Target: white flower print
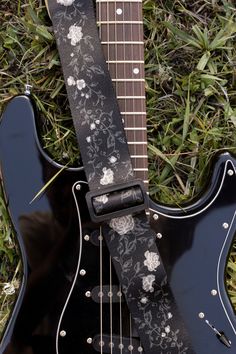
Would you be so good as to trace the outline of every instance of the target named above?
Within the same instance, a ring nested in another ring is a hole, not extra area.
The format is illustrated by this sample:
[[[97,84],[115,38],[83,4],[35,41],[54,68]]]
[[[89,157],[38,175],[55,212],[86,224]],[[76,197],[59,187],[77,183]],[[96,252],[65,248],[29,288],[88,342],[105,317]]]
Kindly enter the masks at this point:
[[[76,46],[77,43],[82,39],[83,35],[82,31],[82,27],[76,25],[76,24],[69,26],[69,33],[67,34],[67,38],[70,39],[71,39],[71,44],[72,46]]]
[[[77,80],[76,83],[78,90],[83,90],[81,89],[85,88],[86,85],[85,80],[81,79],[79,80]]]
[[[114,218],[110,221],[109,226],[120,235],[123,235],[134,229],[135,224],[132,215],[125,215],[127,216],[117,217],[119,218]]]
[[[170,326],[169,325],[165,327],[165,331],[166,333],[170,333]]]
[[[143,277],[142,278],[142,286],[144,291],[149,292],[154,292],[153,283],[155,280],[155,276],[151,274],[150,275]]]
[[[156,271],[156,268],[160,265],[159,256],[156,254],[158,253],[146,251],[144,254],[144,255],[146,259],[144,262],[144,265],[147,266],[147,267],[150,272],[152,271]]]
[[[106,204],[108,202],[108,198],[106,194],[99,196],[94,199],[98,202],[102,202],[100,203]]]
[[[103,176],[100,180],[100,184],[103,185],[107,185],[113,183],[114,179],[114,172],[110,169],[106,169],[108,168],[104,167],[103,170],[102,169],[104,175]]]
[[[90,124],[90,129],[92,130],[96,129],[96,125],[93,123]]]
[[[95,122],[96,124],[100,124],[100,120],[97,119]]]
[[[57,3],[62,4],[60,5],[68,6],[72,5],[75,0],[57,0]]]
[[[118,159],[114,156],[111,156],[109,159],[110,163],[115,163],[117,160]]]
[[[173,316],[171,312],[168,312],[167,316],[169,320],[170,319],[173,317]]]
[[[76,84],[75,79],[71,76],[70,75],[67,79],[67,84],[70,86],[74,86]]]
[[[91,141],[91,137],[89,135],[87,138],[86,136],[86,140],[89,144]]]

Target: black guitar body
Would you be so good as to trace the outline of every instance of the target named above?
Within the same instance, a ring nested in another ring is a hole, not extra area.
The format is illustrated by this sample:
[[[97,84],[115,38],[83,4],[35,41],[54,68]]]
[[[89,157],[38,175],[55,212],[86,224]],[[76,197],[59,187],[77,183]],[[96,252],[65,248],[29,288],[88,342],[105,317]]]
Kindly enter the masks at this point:
[[[163,259],[171,286],[195,347],[196,353],[203,354],[212,353],[236,353],[236,317],[225,287],[225,269],[228,256],[236,230],[236,178],[235,171],[236,161],[229,153],[219,155],[215,162],[211,179],[207,189],[196,202],[182,209],[164,207],[150,201],[150,209],[152,213],[152,226],[158,234],[158,246]],[[219,332],[223,332],[231,343],[230,349],[219,341],[217,333],[209,326],[208,320]]]
[[[103,243],[101,230],[90,222],[85,199],[87,185],[82,168],[66,168],[56,163],[42,150],[37,134],[34,107],[30,97],[23,95],[14,98],[8,105],[3,115],[0,130],[1,170],[6,202],[19,245],[23,263],[23,277],[20,294],[0,345],[0,354],[75,354],[82,350],[82,354],[101,352],[101,346],[104,353],[110,353],[112,344],[114,353],[129,353],[128,346],[132,345],[134,354],[140,353],[140,343],[133,328],[131,337],[131,319],[122,297],[117,279],[111,264],[109,255]],[[33,200],[36,195],[51,178],[60,171],[60,173],[41,196]]]
[[[137,354],[143,351],[124,301],[106,248],[103,244],[102,229],[90,222],[85,201],[87,186],[82,168],[65,168],[52,160],[42,149],[37,134],[34,109],[30,97],[22,95],[15,98],[9,103],[3,115],[0,130],[0,150],[2,178],[7,205],[19,245],[23,262],[23,279],[18,299],[0,345],[0,354],[87,354],[92,353]],[[222,154],[217,161],[209,187],[199,200],[183,210],[161,206],[150,201],[150,206],[152,225],[158,234],[157,241],[181,312],[188,328],[197,354],[236,354],[235,316],[224,286],[225,265],[235,231],[236,180],[235,173],[235,160],[228,154]],[[180,345],[168,350],[160,346],[156,353],[187,354]],[[160,336],[160,343],[165,343],[173,333],[169,327]],[[58,175],[40,196],[33,200],[35,196],[52,177],[60,171]]]

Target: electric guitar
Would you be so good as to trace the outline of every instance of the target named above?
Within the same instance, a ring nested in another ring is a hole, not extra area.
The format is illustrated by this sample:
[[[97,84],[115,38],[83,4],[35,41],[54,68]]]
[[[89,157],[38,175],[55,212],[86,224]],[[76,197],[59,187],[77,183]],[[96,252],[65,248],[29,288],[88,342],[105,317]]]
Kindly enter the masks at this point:
[[[83,168],[66,168],[52,159],[42,147],[40,136],[40,127],[33,101],[29,95],[21,95],[12,99],[5,109],[0,128],[0,151],[2,178],[7,206],[20,248],[23,264],[23,275],[20,293],[0,344],[0,354],[74,354],[79,352],[83,354],[108,353],[114,354],[141,353],[143,348],[126,305],[102,236],[102,228],[91,222],[85,200],[85,195],[88,190]],[[235,233],[235,216],[236,194],[235,159],[226,152],[217,158],[207,190],[198,199],[182,209],[160,205],[150,200],[150,221],[157,234],[157,242],[179,307],[190,334],[196,354],[236,354],[236,323],[234,311],[227,294],[224,281],[226,259]],[[123,118],[135,174],[148,186],[147,138],[145,101],[143,43],[141,1],[97,1],[97,16],[101,40]],[[188,348],[183,347],[180,330],[171,327],[171,313],[164,302],[160,303],[160,326],[152,331],[159,339],[156,353],[188,354]],[[57,173],[57,176],[40,197],[33,198]]]

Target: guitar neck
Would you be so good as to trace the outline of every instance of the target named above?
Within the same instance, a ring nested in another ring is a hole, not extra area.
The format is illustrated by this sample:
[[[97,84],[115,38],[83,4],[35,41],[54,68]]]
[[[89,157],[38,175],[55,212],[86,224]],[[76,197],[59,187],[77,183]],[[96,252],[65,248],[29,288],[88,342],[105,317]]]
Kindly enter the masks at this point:
[[[100,38],[110,74],[116,94],[119,106],[123,120],[131,157],[136,177],[141,179],[148,185],[148,169],[147,146],[146,112],[145,89],[144,59],[143,36],[142,0],[119,1],[113,0],[96,0],[96,12]]]

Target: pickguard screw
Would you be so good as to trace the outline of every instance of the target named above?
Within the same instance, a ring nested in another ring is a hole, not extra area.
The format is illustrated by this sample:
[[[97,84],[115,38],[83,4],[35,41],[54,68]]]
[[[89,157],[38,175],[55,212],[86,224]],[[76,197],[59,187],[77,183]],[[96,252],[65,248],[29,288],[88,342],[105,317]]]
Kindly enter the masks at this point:
[[[217,294],[217,290],[213,289],[211,291],[211,295],[214,296],[218,295]]]
[[[224,224],[222,225],[224,229],[227,229],[229,226],[229,224],[225,222],[226,223],[222,223]]]
[[[158,214],[153,214],[153,218],[154,220],[158,220],[159,217]]]
[[[89,235],[85,235],[84,238],[85,241],[89,241],[90,237]]]
[[[66,336],[66,332],[67,331],[64,330],[60,331],[60,335],[61,337],[65,337]]]
[[[87,339],[87,343],[90,344],[92,343],[92,338],[90,337],[88,338]]]
[[[161,233],[157,233],[157,238],[160,239],[162,238],[162,234]]]
[[[83,276],[85,276],[86,272],[84,269],[81,269],[80,271],[80,275]]]
[[[232,176],[234,173],[234,171],[230,169],[229,169],[227,173],[228,173],[229,176]]]
[[[138,352],[142,352],[143,350],[143,349],[140,345],[138,348]]]
[[[88,290],[85,294],[86,297],[91,297],[91,292],[89,291]]]
[[[203,319],[205,316],[206,315],[202,312],[201,311],[198,315],[200,319]]]
[[[76,185],[76,190],[79,191],[81,190],[81,185],[79,184]]]

